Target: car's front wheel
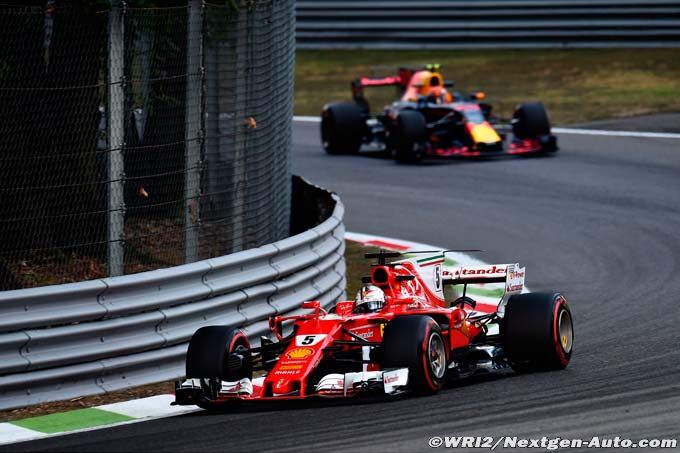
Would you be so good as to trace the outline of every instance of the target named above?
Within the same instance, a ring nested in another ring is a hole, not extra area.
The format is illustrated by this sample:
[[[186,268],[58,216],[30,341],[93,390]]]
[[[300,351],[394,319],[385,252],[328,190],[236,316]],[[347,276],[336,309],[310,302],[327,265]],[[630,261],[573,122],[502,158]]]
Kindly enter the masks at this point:
[[[399,316],[387,323],[384,331],[381,350],[382,354],[381,364],[383,369],[394,368],[409,368],[408,388],[418,394],[434,394],[444,385],[447,367],[447,358],[446,343],[437,322],[432,317],[419,315],[417,316]]]
[[[321,133],[322,145],[328,154],[354,154],[359,152],[362,144],[365,127],[365,121],[360,106],[355,103],[349,102],[342,102],[325,105],[321,114]]]
[[[186,378],[196,378],[201,380],[204,399],[197,402],[198,406],[208,410],[217,410],[224,407],[223,403],[217,404],[213,402],[221,386],[222,381],[238,381],[244,378],[252,379],[252,359],[249,342],[245,334],[241,330],[224,326],[207,326],[199,329],[194,333],[190,341],[186,358]]]
[[[512,123],[514,136],[519,139],[539,138],[540,137],[550,135],[551,129],[548,113],[543,104],[539,102],[532,102],[518,105],[513,115]]]
[[[398,163],[409,164],[418,163],[423,159],[424,155],[427,134],[425,117],[420,112],[413,110],[403,110],[398,115],[396,121],[396,126],[392,132],[392,136],[390,140],[393,157]]]

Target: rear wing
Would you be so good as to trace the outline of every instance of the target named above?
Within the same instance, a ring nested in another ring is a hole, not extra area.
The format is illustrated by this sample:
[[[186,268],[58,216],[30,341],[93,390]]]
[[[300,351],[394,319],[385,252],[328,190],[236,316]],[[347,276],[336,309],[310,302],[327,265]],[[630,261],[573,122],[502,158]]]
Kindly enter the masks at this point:
[[[420,69],[400,67],[398,71],[397,75],[377,78],[363,77],[358,78],[352,81],[352,85],[353,89],[355,86],[360,88],[367,87],[394,86],[399,86],[403,89],[406,88],[414,73]]]
[[[388,76],[381,78],[373,78],[363,77],[356,79],[351,83],[353,87],[356,85],[362,88],[367,87],[395,86],[405,86],[408,82],[408,80],[404,81],[400,76]]]
[[[481,284],[504,283],[504,292],[499,302],[499,314],[502,314],[503,308],[510,296],[521,293],[524,289],[525,273],[525,268],[516,263],[514,264],[497,264],[481,266],[469,267],[464,266],[452,268],[444,268],[442,271],[442,281],[444,285],[464,285],[464,289],[469,284]]]
[[[409,71],[402,71],[401,69],[398,75],[379,78],[360,77],[351,82],[351,87],[353,99],[357,102],[361,104],[365,102],[364,95],[364,87],[376,87],[393,86],[397,87],[399,91],[403,93],[407,86],[413,73]]]
[[[508,264],[495,264],[493,265],[470,267],[445,268],[443,271],[443,280],[444,284],[454,285],[469,284],[502,283],[506,282]]]
[[[402,94],[406,91],[413,76],[417,71],[425,70],[439,72],[440,64],[429,64],[421,67],[399,67],[397,75],[377,78],[363,77],[358,78],[352,81],[351,84],[353,99],[360,104],[364,104],[364,87],[373,87],[396,86]],[[447,87],[451,87],[454,85],[453,81],[445,81],[442,83]]]

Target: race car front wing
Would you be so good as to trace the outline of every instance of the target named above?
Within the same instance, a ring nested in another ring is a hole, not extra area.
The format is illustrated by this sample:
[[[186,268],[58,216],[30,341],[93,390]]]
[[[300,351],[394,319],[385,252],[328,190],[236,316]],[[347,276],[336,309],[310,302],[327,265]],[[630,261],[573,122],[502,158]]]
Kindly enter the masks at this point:
[[[202,401],[223,402],[236,399],[245,400],[268,400],[313,397],[350,397],[361,393],[380,392],[390,395],[394,395],[404,392],[407,387],[409,376],[409,370],[405,368],[384,371],[372,371],[348,373],[334,373],[323,376],[314,387],[314,392],[307,395],[301,395],[297,392],[290,394],[274,394],[267,396],[263,394],[265,376],[252,379],[246,378],[234,382],[220,381],[219,388],[211,389],[208,380],[192,378],[176,382],[174,405],[195,405]]]

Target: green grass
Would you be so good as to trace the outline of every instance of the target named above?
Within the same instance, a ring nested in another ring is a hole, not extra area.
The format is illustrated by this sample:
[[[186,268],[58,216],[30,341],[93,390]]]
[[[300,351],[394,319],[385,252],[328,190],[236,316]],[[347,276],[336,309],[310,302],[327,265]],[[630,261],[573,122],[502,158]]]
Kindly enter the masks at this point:
[[[130,417],[111,412],[101,410],[94,408],[87,408],[61,413],[57,413],[13,421],[11,423],[15,425],[45,433],[55,433],[69,431],[122,422],[133,419]]]
[[[680,49],[587,49],[583,50],[450,50],[414,51],[352,50],[298,50],[297,57],[295,111],[297,115],[318,115],[324,103],[350,99],[349,82],[359,75],[378,76],[396,73],[396,68],[401,65],[420,65],[433,62],[442,64],[443,77],[456,81],[456,89],[462,92],[481,90],[487,92],[487,99],[500,116],[510,116],[514,105],[523,101],[540,100],[546,104],[555,124],[562,124],[651,113],[680,111]],[[370,96],[373,111],[378,111],[395,98],[394,88],[376,88]]]

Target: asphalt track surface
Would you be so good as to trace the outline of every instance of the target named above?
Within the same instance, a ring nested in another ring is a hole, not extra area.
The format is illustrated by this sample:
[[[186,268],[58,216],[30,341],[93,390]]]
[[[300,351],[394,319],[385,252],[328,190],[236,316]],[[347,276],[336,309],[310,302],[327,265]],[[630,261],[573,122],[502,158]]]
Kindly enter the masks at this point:
[[[527,266],[527,285],[535,291],[554,289],[564,293],[572,306],[575,324],[575,353],[567,371],[525,375],[510,374],[494,379],[473,379],[426,398],[403,398],[390,401],[358,400],[348,403],[249,406],[227,414],[212,415],[204,412],[1,447],[5,450],[98,451],[324,451],[432,451],[427,442],[431,436],[460,435],[579,438],[620,436],[635,439],[680,437],[680,140],[576,136],[560,135],[561,150],[552,158],[506,158],[478,161],[435,161],[416,166],[400,166],[376,153],[356,156],[327,156],[320,148],[316,124],[295,124],[294,171],[339,194],[345,204],[347,230],[391,236],[450,247],[481,248],[487,252],[476,256],[488,262],[519,262]]]

